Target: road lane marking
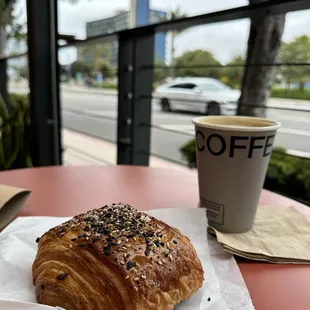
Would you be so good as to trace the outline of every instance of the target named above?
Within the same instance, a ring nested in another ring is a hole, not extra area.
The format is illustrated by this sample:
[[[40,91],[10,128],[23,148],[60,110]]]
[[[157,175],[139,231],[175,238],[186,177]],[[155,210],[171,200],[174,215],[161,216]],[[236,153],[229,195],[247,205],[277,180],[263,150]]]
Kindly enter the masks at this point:
[[[181,132],[189,134],[188,133],[194,134],[195,132],[194,125],[160,125],[158,126],[162,129],[172,130]],[[295,135],[305,136],[310,137],[310,131],[300,130],[288,128],[281,128],[277,130],[279,131],[278,132]]]
[[[278,129],[278,132],[289,134],[295,135],[306,136],[310,137],[310,131],[300,130],[288,128],[282,128]]]
[[[160,128],[166,130],[170,130],[177,131],[181,133],[190,134],[194,135],[195,133],[194,125],[159,125]]]
[[[310,119],[298,117],[286,116],[275,116],[276,119],[280,121],[283,120],[285,120],[297,122],[301,122],[310,124]]]
[[[267,108],[272,109],[272,108],[279,109],[283,110],[283,111],[291,109],[293,109],[297,111],[310,111],[310,106],[308,105],[289,104],[286,103],[276,103],[272,104],[267,104]]]
[[[180,114],[172,114],[170,115],[154,115],[152,118],[152,119],[157,120],[166,120],[185,121],[190,122],[191,120],[194,116],[190,116],[190,114],[188,117],[184,117],[184,115],[181,116]],[[155,112],[157,112],[156,110]]]

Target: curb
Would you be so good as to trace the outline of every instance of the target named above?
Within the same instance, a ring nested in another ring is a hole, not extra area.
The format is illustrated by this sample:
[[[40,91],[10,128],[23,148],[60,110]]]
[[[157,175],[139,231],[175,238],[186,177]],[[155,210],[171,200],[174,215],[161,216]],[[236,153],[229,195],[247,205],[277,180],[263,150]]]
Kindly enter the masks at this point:
[[[71,93],[87,94],[96,95],[114,96],[117,96],[117,92],[111,91],[97,90],[93,91],[89,90],[77,90],[69,89],[61,87],[60,90],[64,92]]]
[[[308,159],[309,161],[310,157],[310,153],[297,150],[293,149],[287,149],[286,148],[285,153],[288,155],[296,157],[303,159]]]

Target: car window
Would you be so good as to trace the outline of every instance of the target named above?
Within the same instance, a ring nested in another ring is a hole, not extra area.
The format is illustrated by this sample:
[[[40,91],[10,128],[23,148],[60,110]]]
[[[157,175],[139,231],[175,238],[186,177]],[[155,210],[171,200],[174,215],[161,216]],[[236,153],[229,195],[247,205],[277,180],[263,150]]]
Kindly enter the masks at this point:
[[[222,91],[227,90],[230,88],[225,85],[220,83],[202,83],[204,84],[199,84],[199,88],[203,91]]]
[[[180,84],[175,84],[169,87],[170,88],[175,88],[188,89],[192,89],[196,87],[196,85],[192,83],[178,83]]]

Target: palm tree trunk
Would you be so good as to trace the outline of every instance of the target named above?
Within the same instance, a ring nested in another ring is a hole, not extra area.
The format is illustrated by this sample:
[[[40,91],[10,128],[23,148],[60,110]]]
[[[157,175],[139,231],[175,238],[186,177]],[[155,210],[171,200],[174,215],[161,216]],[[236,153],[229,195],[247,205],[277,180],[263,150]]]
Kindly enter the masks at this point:
[[[4,53],[5,55],[6,39],[6,32],[4,28],[0,28],[0,58],[5,56]]]
[[[170,66],[171,68],[169,70],[169,76],[171,77],[175,77],[175,67],[174,69],[175,61],[175,46],[174,48],[176,34],[173,30],[171,33],[171,57]]]
[[[239,100],[238,113],[239,115],[243,115],[265,117],[265,108],[273,80],[273,76],[274,66],[257,66],[257,64],[271,64],[277,62],[281,44],[281,40],[285,23],[285,15],[268,15],[265,13],[256,13],[256,15],[252,17],[248,44],[246,66],[243,79],[241,96]],[[256,1],[250,0],[250,3],[259,1]],[[265,0],[259,0],[260,3]],[[256,66],[250,66],[254,64]]]

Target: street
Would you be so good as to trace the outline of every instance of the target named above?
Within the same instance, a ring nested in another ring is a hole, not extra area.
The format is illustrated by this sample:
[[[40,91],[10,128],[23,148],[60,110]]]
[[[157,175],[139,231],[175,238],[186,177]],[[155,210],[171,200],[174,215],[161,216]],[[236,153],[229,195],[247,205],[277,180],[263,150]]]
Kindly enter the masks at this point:
[[[62,91],[61,96],[63,123],[63,127],[83,133],[112,142],[116,142],[117,126],[117,97],[113,95],[82,93],[78,93]],[[185,164],[178,149],[193,136],[194,128],[190,121],[194,115],[180,112],[162,112],[159,107],[153,103],[152,116],[152,124],[157,128],[152,128],[151,139],[151,153],[156,156],[168,159],[172,161]],[[269,109],[267,116],[282,122],[282,128],[278,131],[275,143],[276,146],[280,146],[290,150],[294,153],[310,153],[310,121],[309,112],[301,111],[289,111]]]

